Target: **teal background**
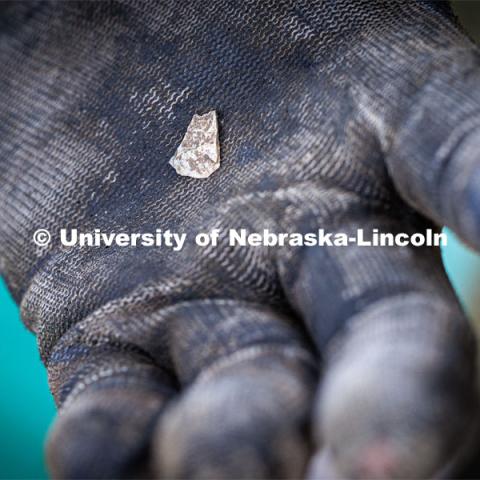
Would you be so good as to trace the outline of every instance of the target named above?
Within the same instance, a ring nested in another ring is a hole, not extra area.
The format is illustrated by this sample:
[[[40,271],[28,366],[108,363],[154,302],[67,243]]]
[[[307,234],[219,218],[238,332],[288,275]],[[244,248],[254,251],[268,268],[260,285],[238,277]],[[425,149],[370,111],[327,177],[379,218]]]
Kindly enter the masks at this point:
[[[0,281],[0,478],[22,479],[35,478],[46,478],[43,456],[43,445],[45,436],[55,413],[53,401],[48,389],[46,375],[38,355],[34,337],[23,326],[19,319],[18,309],[12,300],[4,284]],[[453,235],[449,233],[449,245],[444,251],[444,259],[447,271],[469,315],[475,320],[480,319],[480,304],[475,304],[475,294],[480,276],[480,257],[460,244]],[[459,1],[453,3],[454,8],[474,38],[480,39],[480,2]]]
[[[5,286],[1,282],[0,287],[0,478],[46,478],[43,457],[43,443],[46,432],[55,412],[53,400],[48,389],[46,375],[37,352],[35,337],[20,322],[18,309],[11,298]]]

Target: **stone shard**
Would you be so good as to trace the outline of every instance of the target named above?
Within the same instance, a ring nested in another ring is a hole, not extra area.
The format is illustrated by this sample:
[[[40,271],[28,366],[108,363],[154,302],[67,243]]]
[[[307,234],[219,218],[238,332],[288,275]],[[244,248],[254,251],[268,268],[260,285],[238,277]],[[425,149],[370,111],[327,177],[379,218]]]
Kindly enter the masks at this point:
[[[218,135],[218,125],[216,112],[213,110],[203,115],[194,115],[191,120],[184,137],[175,154],[170,160],[169,163],[176,171],[179,175],[197,178],[208,178],[220,165],[220,151]]]

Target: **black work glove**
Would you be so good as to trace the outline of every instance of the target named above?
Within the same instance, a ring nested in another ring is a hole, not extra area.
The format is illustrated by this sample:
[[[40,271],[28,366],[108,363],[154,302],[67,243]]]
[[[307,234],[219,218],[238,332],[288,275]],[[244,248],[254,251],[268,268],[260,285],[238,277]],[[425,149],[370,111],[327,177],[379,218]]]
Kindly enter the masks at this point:
[[[0,5],[0,266],[27,325],[36,335],[60,414],[49,439],[48,456],[52,475],[70,478],[140,476],[225,478],[300,477],[309,468],[311,477],[408,478],[446,474],[464,456],[476,426],[474,338],[444,272],[438,249],[427,247],[253,247],[227,246],[227,229],[306,233],[318,230],[355,235],[357,230],[412,234],[446,223],[471,245],[480,248],[480,78],[478,53],[443,3],[279,1],[274,0],[134,2],[22,2]],[[189,241],[181,251],[148,247],[64,247],[59,242],[60,228],[108,232],[149,232],[158,228],[194,235],[217,227],[223,232],[218,247],[201,248]],[[222,167],[206,180],[180,177],[169,164],[194,113],[218,111]],[[31,238],[39,228],[50,230],[52,243],[39,248]]]

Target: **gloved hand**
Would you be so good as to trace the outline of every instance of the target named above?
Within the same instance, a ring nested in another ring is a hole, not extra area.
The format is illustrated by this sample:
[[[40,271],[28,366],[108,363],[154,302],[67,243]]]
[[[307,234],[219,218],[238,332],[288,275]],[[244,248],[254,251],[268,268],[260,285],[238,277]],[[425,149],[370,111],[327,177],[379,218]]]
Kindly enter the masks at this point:
[[[63,247],[58,239],[61,228],[90,232],[150,232],[158,228],[194,235],[214,228],[306,233],[318,230],[354,235],[357,229],[413,233],[446,223],[471,245],[480,248],[480,80],[478,51],[460,30],[447,5],[438,2],[224,1],[131,2],[21,2],[0,4],[0,268],[28,326],[36,335],[60,414],[49,437],[48,458],[53,476],[71,478],[136,476],[219,478],[300,477],[306,470],[314,478],[408,478],[440,475],[463,457],[476,426],[475,341],[442,267],[438,249],[429,247],[230,247],[222,236],[218,247],[201,248],[189,241],[181,252],[151,247]],[[180,177],[169,164],[193,114],[216,110],[220,120],[221,168],[206,180]],[[47,247],[36,247],[31,237],[38,228],[49,229],[53,239]]]

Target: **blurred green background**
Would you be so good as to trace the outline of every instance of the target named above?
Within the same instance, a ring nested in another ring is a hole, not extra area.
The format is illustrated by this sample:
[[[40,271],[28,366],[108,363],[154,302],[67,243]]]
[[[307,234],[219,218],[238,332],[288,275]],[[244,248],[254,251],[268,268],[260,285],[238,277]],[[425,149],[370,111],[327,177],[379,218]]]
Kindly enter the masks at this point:
[[[10,297],[4,284],[0,282],[0,478],[22,479],[33,478],[46,478],[43,456],[43,445],[45,436],[55,413],[53,401],[48,389],[46,375],[39,358],[34,337],[24,328],[19,319],[18,309]],[[444,253],[445,265],[455,287],[466,309],[472,318],[480,320],[480,306],[475,300],[480,278],[480,257],[462,246],[453,234],[449,233],[449,244]],[[480,1],[454,1],[452,5],[471,35],[478,41],[480,40]]]

